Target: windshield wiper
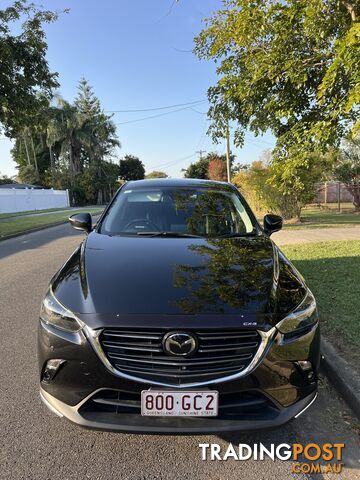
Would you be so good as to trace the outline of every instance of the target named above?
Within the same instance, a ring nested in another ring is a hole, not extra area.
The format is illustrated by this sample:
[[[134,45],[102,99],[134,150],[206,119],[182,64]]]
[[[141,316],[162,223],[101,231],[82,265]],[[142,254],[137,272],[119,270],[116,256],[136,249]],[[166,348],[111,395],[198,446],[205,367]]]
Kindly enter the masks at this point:
[[[142,236],[159,237],[157,236],[164,237],[173,237],[196,238],[205,238],[202,236],[193,234],[189,234],[178,232],[156,232],[142,231],[137,233],[138,236]]]

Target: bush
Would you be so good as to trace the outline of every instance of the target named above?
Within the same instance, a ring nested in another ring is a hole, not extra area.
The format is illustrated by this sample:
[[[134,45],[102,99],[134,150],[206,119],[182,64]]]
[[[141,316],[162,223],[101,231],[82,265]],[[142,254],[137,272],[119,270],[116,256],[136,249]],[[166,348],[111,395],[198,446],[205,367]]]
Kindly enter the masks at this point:
[[[276,212],[280,213],[280,204],[283,196],[272,186],[268,182],[272,176],[269,168],[262,160],[253,162],[247,169],[243,169],[233,177],[232,182],[237,186],[248,202],[253,210],[258,214],[265,214],[271,212]]]
[[[309,159],[302,159],[298,163],[295,158],[284,161],[272,161],[268,163],[260,160],[253,162],[249,168],[240,172],[233,178],[233,182],[240,190],[248,200],[253,209],[259,214],[266,213],[270,211],[281,215],[286,219],[295,218],[300,221],[301,209],[307,204],[313,201],[316,194],[316,184],[325,178],[327,173],[331,171],[334,160],[334,156],[331,151],[328,155],[321,155],[313,154]]]

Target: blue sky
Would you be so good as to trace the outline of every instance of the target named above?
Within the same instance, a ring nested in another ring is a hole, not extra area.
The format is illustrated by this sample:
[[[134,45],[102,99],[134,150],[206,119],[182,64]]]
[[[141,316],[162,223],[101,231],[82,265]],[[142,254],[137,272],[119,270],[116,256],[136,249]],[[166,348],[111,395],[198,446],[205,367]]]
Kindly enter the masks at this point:
[[[83,76],[88,79],[105,110],[124,110],[145,109],[179,104],[206,99],[206,90],[217,80],[214,63],[198,60],[191,52],[194,37],[202,28],[202,19],[221,6],[220,0],[134,0],[42,0],[42,6],[51,9],[70,9],[70,13],[62,15],[56,23],[46,26],[49,64],[52,70],[59,72],[60,92],[66,100],[72,100],[76,94],[78,80]],[[145,165],[147,173],[154,169],[165,170],[170,176],[181,176],[181,169],[196,159],[196,150],[225,152],[225,145],[214,146],[206,135],[208,124],[206,117],[207,101],[191,109],[187,109],[170,114],[142,121],[124,124],[145,117],[178,109],[162,110],[151,112],[116,113],[113,121],[118,124],[118,134],[122,147],[117,153],[118,158],[129,153],[139,157]],[[262,151],[273,146],[273,137],[269,134],[258,139],[248,133],[245,145],[241,150],[233,148],[239,162],[248,163],[258,158]],[[11,143],[5,139],[0,139],[0,174],[14,175],[16,171],[10,155]]]

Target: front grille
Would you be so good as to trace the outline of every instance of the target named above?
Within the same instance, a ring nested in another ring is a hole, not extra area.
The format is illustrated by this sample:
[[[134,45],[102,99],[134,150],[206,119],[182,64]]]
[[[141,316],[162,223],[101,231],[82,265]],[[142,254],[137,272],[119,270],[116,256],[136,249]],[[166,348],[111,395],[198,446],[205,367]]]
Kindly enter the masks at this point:
[[[210,381],[240,372],[249,365],[257,351],[261,342],[261,337],[257,331],[241,330],[201,330],[190,332],[197,336],[198,342],[198,348],[195,354],[189,358],[170,356],[164,352],[162,344],[163,337],[168,331],[152,330],[145,330],[105,329],[100,336],[101,345],[109,361],[113,367],[122,372],[145,380],[161,382],[176,385]]]

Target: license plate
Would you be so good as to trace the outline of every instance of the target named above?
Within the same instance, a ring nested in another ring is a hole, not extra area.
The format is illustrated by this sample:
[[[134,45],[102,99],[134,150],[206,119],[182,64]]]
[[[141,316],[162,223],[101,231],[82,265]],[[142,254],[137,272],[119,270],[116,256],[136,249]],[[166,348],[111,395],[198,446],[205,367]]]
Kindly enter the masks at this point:
[[[218,416],[218,391],[160,391],[146,390],[141,392],[141,415],[146,416]]]

